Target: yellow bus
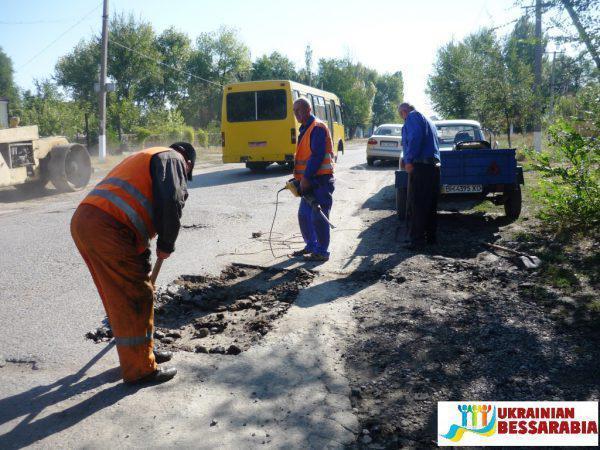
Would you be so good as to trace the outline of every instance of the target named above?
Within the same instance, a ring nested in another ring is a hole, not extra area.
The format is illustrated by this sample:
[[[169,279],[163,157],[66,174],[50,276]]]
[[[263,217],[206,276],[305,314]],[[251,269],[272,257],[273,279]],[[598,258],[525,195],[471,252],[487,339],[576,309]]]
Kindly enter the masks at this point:
[[[293,113],[293,102],[300,97],[306,97],[312,105],[313,114],[327,124],[331,134],[335,156],[344,150],[344,130],[340,100],[335,94],[288,80],[270,80],[234,83],[225,86],[222,104],[221,131],[223,154],[223,163],[245,163],[246,167],[254,171],[263,171],[272,163],[292,167],[300,126]]]

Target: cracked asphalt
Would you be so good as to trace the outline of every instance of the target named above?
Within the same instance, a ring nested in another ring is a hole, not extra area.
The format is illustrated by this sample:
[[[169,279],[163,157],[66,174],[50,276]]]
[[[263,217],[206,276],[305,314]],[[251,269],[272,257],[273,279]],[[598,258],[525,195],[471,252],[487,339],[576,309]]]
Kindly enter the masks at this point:
[[[287,255],[301,246],[296,217],[298,201],[285,192],[279,195],[279,209],[273,235],[274,259],[266,240],[275,208],[275,193],[290,175],[281,168],[272,166],[265,174],[252,174],[241,165],[206,165],[195,172],[184,214],[183,225],[174,255],[164,264],[157,284],[165,285],[184,274],[217,274],[232,262],[289,268],[302,266],[316,270],[317,276],[267,335],[248,350],[236,356],[178,352],[173,361],[180,371],[174,381],[155,387],[133,388],[120,384],[116,352],[111,343],[96,344],[84,338],[86,332],[97,327],[105,315],[91,279],[69,236],[69,219],[85,192],[47,196],[19,201],[11,190],[0,192],[0,226],[3,231],[3,256],[0,262],[0,433],[0,447],[71,448],[157,447],[232,448],[339,448],[352,442],[360,431],[350,403],[350,390],[344,367],[345,345],[356,324],[352,316],[353,297],[370,284],[352,274],[356,271],[377,274],[399,258],[391,249],[374,256],[368,241],[376,238],[376,232],[364,235],[370,224],[360,219],[360,209],[370,209],[369,200],[393,184],[393,165],[366,170],[364,142],[350,143],[338,162],[332,221],[338,228],[332,232],[332,259],[319,267],[289,259]],[[398,227],[397,220],[388,225]]]

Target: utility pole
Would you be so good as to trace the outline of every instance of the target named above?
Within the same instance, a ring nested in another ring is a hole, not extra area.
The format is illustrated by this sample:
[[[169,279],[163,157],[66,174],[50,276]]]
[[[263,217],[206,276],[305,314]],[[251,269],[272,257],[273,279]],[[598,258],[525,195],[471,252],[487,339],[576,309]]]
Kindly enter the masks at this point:
[[[552,51],[553,57],[551,65],[550,84],[550,117],[553,118],[554,116],[554,101],[555,81],[555,65],[556,53],[561,54],[565,52],[559,51]]]
[[[107,66],[108,40],[108,0],[103,0],[102,33],[102,46],[101,65],[99,85],[99,159],[102,163],[106,157],[106,88]]]
[[[541,132],[541,97],[542,69],[542,56],[543,52],[542,43],[542,0],[536,0],[535,9],[535,38],[536,42],[534,58],[534,131],[534,148],[537,153],[541,152],[542,137]]]

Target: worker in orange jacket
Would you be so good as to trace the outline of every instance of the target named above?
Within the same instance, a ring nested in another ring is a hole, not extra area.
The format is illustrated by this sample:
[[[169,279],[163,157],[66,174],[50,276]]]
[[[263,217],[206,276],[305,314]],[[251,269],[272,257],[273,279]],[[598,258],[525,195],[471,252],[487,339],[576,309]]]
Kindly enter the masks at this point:
[[[302,193],[312,193],[324,214],[328,217],[332,208],[334,187],[334,157],[331,136],[327,125],[313,115],[309,101],[305,98],[301,97],[294,102],[293,109],[296,118],[301,124],[297,147],[294,160],[294,178],[300,182],[300,189]],[[293,252],[293,256],[302,257],[308,261],[324,262],[329,259],[330,230],[329,225],[321,215],[303,198],[300,203],[298,217],[301,233],[305,244],[304,248]]]
[[[75,212],[71,222],[71,233],[76,245],[89,269],[104,305],[117,347],[124,382],[162,382],[172,379],[177,373],[177,369],[156,366],[172,358],[172,352],[156,352],[153,348],[153,311],[154,287],[150,279],[150,240],[157,235],[157,258],[167,259],[174,250],[174,245],[179,231],[182,212],[187,196],[187,181],[191,180],[196,154],[192,145],[185,142],[177,142],[168,147],[155,147],[137,152],[122,161],[86,196]]]

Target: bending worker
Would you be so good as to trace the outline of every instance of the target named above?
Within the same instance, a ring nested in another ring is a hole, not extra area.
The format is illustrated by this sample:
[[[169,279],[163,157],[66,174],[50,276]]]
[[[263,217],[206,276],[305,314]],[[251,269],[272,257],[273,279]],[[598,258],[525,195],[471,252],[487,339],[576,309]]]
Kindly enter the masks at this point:
[[[412,250],[418,250],[426,244],[435,245],[437,241],[437,203],[440,190],[440,156],[435,125],[408,103],[401,103],[399,107],[399,112],[404,121],[402,129],[402,141],[403,149],[402,164],[409,176],[408,195],[408,208],[410,212],[409,223],[409,242],[406,248]]]
[[[326,125],[312,114],[310,103],[304,98],[300,98],[294,102],[293,109],[296,118],[301,124],[295,156],[294,177],[300,181],[301,192],[312,192],[325,215],[329,217],[333,201],[332,194],[334,190],[333,165],[333,155],[331,135]],[[300,228],[305,244],[304,249],[294,252],[292,256],[304,256],[305,260],[316,261],[327,261],[329,257],[330,229],[328,224],[318,212],[313,210],[303,198],[300,203],[298,214]]]
[[[162,382],[172,379],[178,371],[174,368],[157,367],[157,363],[171,359],[172,352],[153,352],[154,288],[150,279],[150,254],[149,241],[157,234],[157,257],[166,260],[174,250],[174,245],[178,235],[182,210],[188,195],[186,179],[191,180],[196,154],[192,144],[179,142],[167,147],[155,147],[138,152],[128,157],[119,164],[89,193],[76,210],[71,222],[71,233],[77,247],[89,269],[104,305],[115,340],[121,366],[123,381],[128,382]]]

